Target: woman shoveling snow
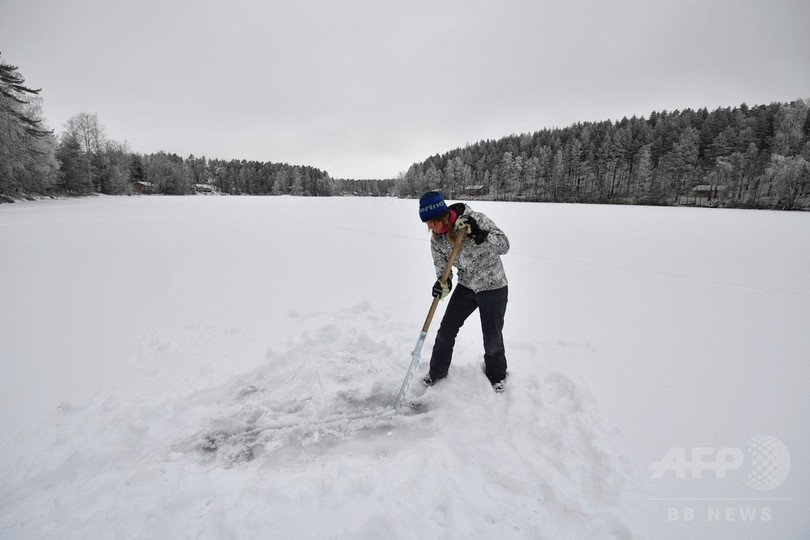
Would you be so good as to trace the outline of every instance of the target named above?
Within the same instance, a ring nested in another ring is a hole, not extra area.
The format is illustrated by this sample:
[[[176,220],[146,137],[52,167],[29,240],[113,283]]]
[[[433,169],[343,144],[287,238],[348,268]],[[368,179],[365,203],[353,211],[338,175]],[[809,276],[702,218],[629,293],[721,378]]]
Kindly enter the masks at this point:
[[[439,192],[427,192],[419,199],[419,215],[431,232],[431,251],[438,278],[432,287],[433,298],[445,298],[452,290],[452,271],[445,283],[440,279],[448,262],[458,234],[466,229],[466,235],[453,265],[458,269],[458,284],[452,293],[435,340],[428,373],[423,379],[424,385],[431,386],[448,375],[457,334],[467,318],[478,308],[480,316],[484,347],[485,373],[496,392],[503,392],[507,372],[507,364],[502,333],[508,297],[508,283],[500,257],[509,251],[509,240],[487,215],[474,211],[463,202],[448,206]]]

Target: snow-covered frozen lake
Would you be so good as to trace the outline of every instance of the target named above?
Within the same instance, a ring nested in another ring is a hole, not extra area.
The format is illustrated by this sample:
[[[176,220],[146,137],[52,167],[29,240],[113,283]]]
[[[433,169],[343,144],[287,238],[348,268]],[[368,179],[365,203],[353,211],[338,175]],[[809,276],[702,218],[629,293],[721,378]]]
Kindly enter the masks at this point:
[[[513,249],[503,259],[511,285],[505,335],[510,371],[507,393],[495,395],[481,372],[482,348],[475,314],[461,331],[449,378],[431,389],[411,386],[410,405],[395,415],[390,411],[428,307],[434,278],[427,231],[418,218],[416,201],[366,198],[102,197],[0,205],[0,538],[759,538],[810,538],[810,214],[705,209],[472,202],[507,232]],[[426,370],[438,318],[423,349],[419,375]]]

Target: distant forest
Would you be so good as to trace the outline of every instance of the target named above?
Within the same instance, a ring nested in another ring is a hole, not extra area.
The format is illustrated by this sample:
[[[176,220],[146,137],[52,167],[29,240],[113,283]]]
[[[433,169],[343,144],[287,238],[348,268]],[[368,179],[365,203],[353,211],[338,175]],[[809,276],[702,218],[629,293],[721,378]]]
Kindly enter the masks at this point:
[[[430,157],[391,179],[333,179],[327,172],[305,165],[239,160],[224,160],[167,153],[138,154],[125,143],[109,140],[96,114],[80,113],[69,119],[58,136],[42,124],[40,90],[27,87],[17,67],[0,62],[0,202],[42,196],[76,196],[97,193],[120,195],[137,193],[175,195],[194,194],[334,196],[346,195],[416,197],[426,190],[441,190],[449,199],[467,199],[667,205],[689,205],[810,210],[810,98],[786,103],[728,108],[654,112],[648,117],[588,123],[483,141]]]
[[[810,207],[810,99],[750,107],[745,104],[732,108],[653,112],[648,118],[625,118],[616,122],[581,123],[568,127],[506,137],[495,141],[483,141],[433,157],[414,165],[396,180],[396,193],[401,196],[415,196],[428,188],[436,188],[451,198],[478,197],[483,199],[664,205],[693,204],[735,207],[793,209]]]
[[[199,192],[240,195],[294,195],[309,196],[364,195],[384,196],[393,194],[394,179],[378,180],[332,179],[326,172],[310,166],[256,161],[209,159],[192,155],[184,158],[172,153],[139,154],[132,151],[126,143],[107,139],[103,125],[96,114],[78,113],[66,122],[63,132],[57,136],[42,124],[40,89],[28,88],[17,67],[0,62],[0,202],[43,196],[78,196],[96,193],[119,195],[138,193],[176,195],[194,194]]]

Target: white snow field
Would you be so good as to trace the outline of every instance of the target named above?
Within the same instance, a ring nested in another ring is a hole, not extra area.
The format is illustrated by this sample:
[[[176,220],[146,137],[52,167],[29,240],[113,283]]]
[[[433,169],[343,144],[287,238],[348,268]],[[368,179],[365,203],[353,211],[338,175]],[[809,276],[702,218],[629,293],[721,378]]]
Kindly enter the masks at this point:
[[[505,335],[510,370],[506,394],[495,395],[481,372],[482,346],[476,314],[459,335],[450,377],[427,390],[415,378],[406,404],[397,415],[391,409],[432,298],[433,270],[427,233],[413,200],[356,198],[228,197],[100,197],[0,205],[0,539],[256,538],[803,539],[810,538],[810,214],[705,209],[472,202],[507,232],[513,249],[503,259],[511,283]],[[422,352],[418,378],[426,371],[443,303]]]

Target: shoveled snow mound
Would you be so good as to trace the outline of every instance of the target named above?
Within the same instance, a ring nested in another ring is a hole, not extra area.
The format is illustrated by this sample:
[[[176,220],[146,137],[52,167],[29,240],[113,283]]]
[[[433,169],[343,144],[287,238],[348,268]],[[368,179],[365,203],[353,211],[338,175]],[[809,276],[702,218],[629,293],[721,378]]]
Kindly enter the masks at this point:
[[[495,395],[475,361],[458,362],[449,378],[427,391],[416,381],[402,410],[396,415],[391,407],[410,358],[400,348],[413,326],[362,303],[335,313],[290,313],[305,328],[279,347],[267,351],[264,366],[233,377],[227,384],[158,403],[126,401],[115,395],[103,396],[84,409],[64,405],[60,424],[30,438],[44,442],[3,475],[8,481],[1,494],[0,529],[15,538],[72,537],[119,538],[141,537],[248,538],[286,537],[425,538],[447,535],[456,538],[631,538],[620,511],[629,483],[585,384],[561,373],[543,371],[530,351],[512,353],[508,392]]]

